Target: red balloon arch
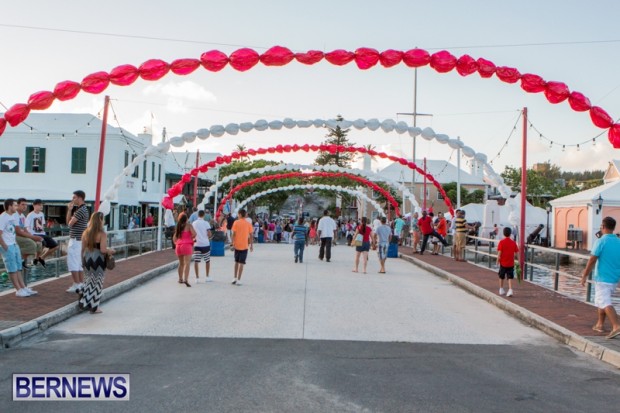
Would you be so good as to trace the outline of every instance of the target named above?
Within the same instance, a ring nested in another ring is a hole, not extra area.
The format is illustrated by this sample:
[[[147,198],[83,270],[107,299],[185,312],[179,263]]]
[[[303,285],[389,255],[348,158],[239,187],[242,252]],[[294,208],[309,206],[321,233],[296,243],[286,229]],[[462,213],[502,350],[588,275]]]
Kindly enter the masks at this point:
[[[230,192],[221,201],[216,213],[216,220],[220,216],[226,203],[233,197],[235,193],[249,186],[262,182],[266,182],[274,180],[293,178],[310,178],[314,177],[325,178],[330,178],[345,177],[352,180],[366,185],[372,189],[382,194],[390,203],[394,209],[395,215],[400,215],[400,212],[398,203],[391,193],[375,183],[369,180],[354,174],[341,172],[314,172],[310,173],[298,172],[290,172],[290,173],[267,175],[246,181],[232,188]]]
[[[521,88],[528,93],[543,93],[550,103],[557,104],[567,100],[572,110],[579,112],[589,111],[592,123],[599,128],[608,129],[608,139],[614,148],[620,148],[620,123],[616,123],[606,111],[600,107],[591,105],[590,100],[580,92],[570,91],[566,84],[558,81],[546,81],[539,75],[527,73],[522,75],[517,68],[496,65],[492,62],[483,58],[475,59],[467,54],[457,57],[445,50],[431,54],[423,49],[414,49],[403,51],[389,49],[382,52],[372,48],[363,47],[350,51],[340,49],[325,53],[320,51],[312,50],[302,53],[295,53],[286,47],[274,46],[262,54],[248,48],[241,48],[228,55],[216,49],[204,53],[198,58],[185,58],[177,59],[169,63],[159,59],[149,59],[137,67],[128,63],[115,67],[110,72],[100,71],[88,75],[80,82],[68,80],[58,83],[52,91],[40,91],[32,94],[26,103],[18,103],[11,106],[0,120],[0,136],[4,133],[7,124],[15,126],[23,122],[28,116],[31,110],[44,110],[50,107],[54,100],[64,101],[73,99],[82,91],[93,94],[101,93],[111,84],[119,86],[127,86],[133,83],[139,78],[149,81],[156,81],[171,72],[177,75],[188,75],[200,67],[213,72],[219,71],[228,65],[241,72],[249,70],[260,62],[266,66],[283,66],[294,60],[302,64],[313,65],[324,59],[333,65],[342,66],[354,61],[360,70],[365,70],[379,64],[387,68],[403,63],[407,66],[415,68],[428,65],[439,73],[446,73],[455,69],[462,76],[468,76],[477,72],[482,78],[489,78],[494,75],[503,82],[512,84],[520,81]]]
[[[273,147],[254,149],[250,149],[246,151],[234,152],[229,156],[220,156],[215,159],[200,166],[183,175],[180,181],[171,187],[167,192],[168,195],[162,199],[162,206],[167,209],[172,209],[174,206],[173,198],[179,195],[182,191],[185,184],[190,182],[199,173],[204,173],[218,165],[231,163],[235,159],[271,153],[284,153],[303,151],[307,152],[309,151],[316,152],[318,151],[334,153],[339,152],[351,152],[366,153],[371,156],[376,156],[396,162],[415,170],[428,179],[431,184],[435,186],[443,198],[445,203],[449,210],[451,215],[454,215],[454,210],[451,202],[442,186],[432,175],[420,168],[414,162],[388,154],[363,147],[359,147],[336,145],[310,145],[306,144],[301,146],[296,144],[294,145],[278,145]]]

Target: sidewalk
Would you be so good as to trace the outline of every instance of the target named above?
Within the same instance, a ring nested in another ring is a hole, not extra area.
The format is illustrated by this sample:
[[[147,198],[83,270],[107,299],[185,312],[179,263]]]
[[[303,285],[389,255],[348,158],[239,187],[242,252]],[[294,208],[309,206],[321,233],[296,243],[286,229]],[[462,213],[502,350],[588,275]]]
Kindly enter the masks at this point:
[[[606,333],[597,333],[591,329],[596,320],[596,308],[592,305],[573,299],[527,281],[514,282],[515,295],[509,298],[498,294],[498,277],[496,271],[466,262],[457,262],[447,256],[439,256],[412,254],[411,247],[399,247],[400,257],[430,272],[447,279],[460,287],[500,308],[526,323],[531,325],[550,335],[559,341],[576,349],[587,353],[601,360],[620,368],[620,339],[605,339]],[[609,330],[609,323],[605,326]]]

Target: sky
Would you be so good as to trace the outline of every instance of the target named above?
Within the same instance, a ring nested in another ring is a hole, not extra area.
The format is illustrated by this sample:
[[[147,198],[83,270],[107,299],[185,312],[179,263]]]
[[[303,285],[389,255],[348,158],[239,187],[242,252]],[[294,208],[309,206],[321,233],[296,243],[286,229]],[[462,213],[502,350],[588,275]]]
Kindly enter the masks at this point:
[[[202,53],[216,49],[228,54],[245,46],[262,53],[274,45],[285,46],[295,52],[345,50],[354,51],[360,47],[407,50],[417,47],[433,53],[445,49],[457,57],[465,54],[542,76],[546,80],[560,81],[583,94],[617,120],[620,116],[620,34],[617,23],[620,2],[609,0],[590,2],[571,0],[523,0],[518,2],[385,0],[380,2],[339,0],[187,1],[144,0],[95,2],[80,0],[10,2],[0,16],[0,39],[3,45],[0,69],[0,103],[6,107],[26,101],[33,92],[52,89],[61,80],[79,81],[88,74],[126,64],[138,65],[156,57],[169,62],[179,58],[199,58]],[[111,98],[113,111],[109,123],[137,134],[152,128],[154,144],[160,142],[164,126],[169,138],[213,125],[290,118],[297,120],[330,119],[340,114],[346,119],[393,119],[412,123],[412,117],[397,114],[414,112],[414,70],[403,64],[387,69],[380,65],[360,71],[354,62],[340,68],[324,61],[308,67],[294,61],[283,67],[267,67],[259,64],[245,73],[227,67],[216,74],[200,68],[186,77],[169,74],[155,83],[140,79],[128,87],[111,86],[98,96],[81,92],[75,100],[54,103],[47,113],[100,113],[106,93]],[[516,84],[501,83],[495,76],[485,80],[477,74],[462,78],[455,70],[441,75],[428,66],[417,69],[417,112],[433,116],[418,116],[417,125],[461,140],[476,151],[485,153],[498,173],[507,166],[520,167],[522,147],[522,108],[528,107],[528,165],[549,161],[568,171],[605,169],[609,161],[620,157],[607,140],[606,132],[593,125],[587,112],[572,112],[567,101],[552,106],[542,94],[527,94]],[[177,150],[230,153],[239,145],[254,148],[296,143],[320,144],[328,131],[313,128],[249,133],[197,141]],[[378,150],[411,159],[413,143],[409,135],[351,130],[349,140],[358,145],[374,145]],[[444,159],[456,164],[457,153],[447,146],[417,138],[415,158]],[[289,162],[312,163],[316,154],[299,154],[286,157]],[[373,164],[374,170],[386,164]]]

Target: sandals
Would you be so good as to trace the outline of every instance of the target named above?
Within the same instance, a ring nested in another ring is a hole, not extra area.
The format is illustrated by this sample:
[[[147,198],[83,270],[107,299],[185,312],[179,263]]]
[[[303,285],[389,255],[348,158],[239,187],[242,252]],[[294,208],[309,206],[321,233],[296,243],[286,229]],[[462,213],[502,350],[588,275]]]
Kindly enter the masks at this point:
[[[592,330],[600,333],[604,333],[605,331],[603,327],[600,327],[596,325],[594,325],[593,327],[592,325]]]
[[[179,279],[178,282],[180,284],[184,284],[185,282],[181,279]]]
[[[191,283],[190,285],[188,281],[184,281],[183,283],[188,287],[191,287]]]

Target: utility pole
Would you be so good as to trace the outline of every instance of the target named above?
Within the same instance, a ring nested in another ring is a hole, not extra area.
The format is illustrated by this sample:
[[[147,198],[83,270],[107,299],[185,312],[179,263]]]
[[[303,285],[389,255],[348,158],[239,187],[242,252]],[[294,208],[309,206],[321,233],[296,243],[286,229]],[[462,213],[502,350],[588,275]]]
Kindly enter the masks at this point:
[[[100,196],[102,181],[102,176],[104,160],[105,147],[107,126],[107,122],[109,102],[110,99],[108,95],[106,95],[104,101],[104,108],[102,124],[101,132],[100,145],[97,176],[96,186],[95,201],[94,210],[97,211],[99,210],[100,200]]]
[[[417,127],[417,116],[433,116],[432,114],[418,113],[417,110],[417,68],[414,68],[414,80],[413,103],[413,113],[397,113],[397,115],[404,115],[413,117],[413,128]],[[416,163],[416,137],[413,138],[412,162]],[[415,175],[416,177],[415,168],[412,171],[412,188],[411,192],[415,197]]]

